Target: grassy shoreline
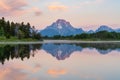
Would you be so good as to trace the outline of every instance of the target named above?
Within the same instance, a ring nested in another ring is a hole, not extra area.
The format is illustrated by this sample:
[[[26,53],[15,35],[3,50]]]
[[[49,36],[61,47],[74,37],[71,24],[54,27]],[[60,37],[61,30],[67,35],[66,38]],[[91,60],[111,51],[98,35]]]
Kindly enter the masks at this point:
[[[16,37],[12,37],[9,39],[4,38],[6,37],[0,37],[0,42],[26,42],[30,41],[28,42],[35,41],[39,41],[39,40],[31,38],[19,39]]]
[[[58,41],[59,43],[61,41],[74,42],[105,42],[103,41],[107,42],[111,42],[109,41],[116,42],[116,41],[119,42],[120,40],[108,39],[103,40],[99,39],[46,39],[40,40],[31,38],[27,38],[19,39],[16,37],[12,37],[9,39],[4,38],[6,37],[0,37],[0,42],[41,42],[45,41],[49,42],[53,41],[52,42],[56,41],[54,42]]]
[[[105,43],[110,44],[114,44],[112,43],[116,44],[120,43],[120,41],[85,41],[71,40],[46,40],[40,41],[36,40],[38,41],[5,41],[1,42],[0,40],[0,44],[39,44],[52,43],[59,43],[57,44],[61,43],[65,44],[63,43],[68,44],[72,44],[76,43],[77,44],[82,43],[86,43],[95,44],[93,43],[97,44],[101,44],[99,43],[103,44],[107,44]]]

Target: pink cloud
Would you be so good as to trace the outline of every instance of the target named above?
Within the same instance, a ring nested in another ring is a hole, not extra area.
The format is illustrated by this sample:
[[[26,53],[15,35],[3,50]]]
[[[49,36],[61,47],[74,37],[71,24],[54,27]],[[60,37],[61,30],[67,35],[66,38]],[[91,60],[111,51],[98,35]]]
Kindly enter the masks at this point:
[[[1,11],[0,16],[4,16],[17,15],[24,14],[22,13],[27,12],[25,10],[25,6],[26,8],[28,4],[27,3],[25,0],[0,0],[0,13]]]
[[[47,9],[52,10],[56,10],[60,11],[67,10],[67,6],[61,5],[51,5],[47,7],[49,8]]]
[[[4,79],[5,77],[5,76],[11,72],[10,69],[3,69],[3,67],[1,71],[0,69],[0,80],[6,80]]]
[[[48,5],[48,9],[52,11],[66,11],[68,8],[69,7],[58,2],[53,2]]]
[[[0,10],[4,10],[2,9],[8,10],[11,8],[2,1],[0,1]]]
[[[25,65],[21,64],[14,64],[14,69],[19,69],[17,70],[21,69],[19,70],[24,70],[34,73],[38,72],[41,68],[42,67],[38,64],[37,64],[34,66],[30,66],[23,64]]]
[[[49,69],[51,70],[48,70],[48,74],[52,75],[52,76],[56,77],[60,75],[64,75],[68,72],[64,69],[57,70],[53,69]]]
[[[35,16],[39,16],[43,13],[42,12],[39,8],[35,7],[34,7],[30,10],[33,11],[34,11]]]
[[[26,80],[27,78],[27,74],[22,72],[19,70],[12,68],[2,68],[0,71],[0,80]]]
[[[41,67],[39,64],[37,64],[33,66],[27,65],[28,64],[14,63],[16,64],[11,64],[4,66],[0,66],[0,70],[1,68],[0,73],[0,80],[33,80],[33,78],[29,79],[30,72],[32,74],[37,72],[40,71]],[[24,71],[26,72],[23,72]]]

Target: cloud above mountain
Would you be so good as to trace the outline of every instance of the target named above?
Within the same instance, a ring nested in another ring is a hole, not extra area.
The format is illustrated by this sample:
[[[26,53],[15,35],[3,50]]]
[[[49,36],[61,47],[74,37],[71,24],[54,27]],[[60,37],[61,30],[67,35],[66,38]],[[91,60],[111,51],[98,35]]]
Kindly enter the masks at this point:
[[[0,15],[7,16],[12,15],[16,15],[21,14],[25,12],[25,6],[26,8],[28,4],[27,3],[25,0],[0,0],[0,10],[1,14]]]
[[[35,16],[37,16],[41,15],[42,11],[37,7],[31,6],[31,8],[27,0],[0,0],[0,12],[1,12],[0,16],[18,16],[19,15],[31,13],[31,12],[35,14]]]
[[[51,5],[47,7],[49,8],[47,9],[52,10],[61,10],[59,11],[63,10],[66,10],[67,8],[67,6],[61,5]]]
[[[34,7],[30,10],[33,11],[34,11],[35,16],[39,16],[43,13],[42,12],[39,8],[35,7]]]
[[[52,4],[51,2],[49,6],[48,4],[48,9],[51,11],[66,11],[68,8],[68,6],[61,4],[63,3],[57,2],[53,2]]]
[[[85,28],[84,26],[88,25],[99,25],[103,24],[108,25],[114,25],[112,24],[120,25],[119,20],[120,22],[119,13],[120,15],[120,10],[118,10],[119,5],[120,1],[118,0],[0,0],[0,17],[4,17],[8,20],[13,21],[20,22],[24,21],[25,23],[30,22],[32,26],[33,25],[36,26],[37,29],[43,29],[49,24],[57,19],[64,19],[68,20],[75,26],[79,28],[82,25],[84,29]],[[94,26],[93,29],[94,29],[98,28]],[[117,28],[120,26],[114,26]]]

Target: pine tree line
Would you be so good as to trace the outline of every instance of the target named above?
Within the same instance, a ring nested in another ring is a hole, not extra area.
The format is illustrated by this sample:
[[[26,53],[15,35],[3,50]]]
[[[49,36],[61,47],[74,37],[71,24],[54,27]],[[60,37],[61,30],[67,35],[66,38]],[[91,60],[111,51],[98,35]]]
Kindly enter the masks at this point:
[[[32,28],[30,24],[31,23],[24,24],[24,22],[20,23],[16,23],[8,21],[5,21],[5,19],[3,16],[1,20],[0,18],[0,36],[5,37],[7,38],[5,39],[10,39],[12,37],[17,37],[19,39],[28,38],[39,39],[40,40],[41,39],[41,35],[37,33],[37,30],[36,32],[34,25]]]
[[[101,31],[100,32],[88,34],[89,33],[84,33],[76,35],[66,36],[56,35],[52,37],[47,37],[49,36],[42,37],[45,39],[68,39],[75,40],[73,39],[80,40],[120,40],[120,33],[115,32]]]

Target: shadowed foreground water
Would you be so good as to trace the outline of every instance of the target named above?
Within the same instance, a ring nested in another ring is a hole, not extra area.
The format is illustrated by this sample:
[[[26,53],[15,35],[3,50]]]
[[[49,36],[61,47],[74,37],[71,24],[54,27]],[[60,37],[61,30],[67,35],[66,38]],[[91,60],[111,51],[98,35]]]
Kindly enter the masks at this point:
[[[51,43],[48,43],[44,44],[23,44],[16,45],[18,44],[6,45],[0,45],[0,80],[120,80],[120,55],[120,44],[116,43],[106,43],[108,44],[103,43],[99,43],[93,44],[95,43],[90,44],[90,43],[73,44],[69,44],[61,43],[63,44],[57,43],[55,44]]]

